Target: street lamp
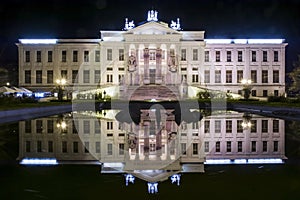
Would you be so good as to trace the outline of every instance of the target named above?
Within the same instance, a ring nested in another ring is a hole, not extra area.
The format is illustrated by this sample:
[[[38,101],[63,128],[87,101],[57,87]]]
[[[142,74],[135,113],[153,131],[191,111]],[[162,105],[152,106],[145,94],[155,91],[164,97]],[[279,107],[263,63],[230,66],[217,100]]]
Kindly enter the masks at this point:
[[[244,98],[245,99],[249,99],[251,91],[251,86],[252,80],[250,79],[242,79],[241,82],[243,84]]]
[[[57,79],[56,82],[58,86],[58,100],[61,101],[63,100],[63,88],[66,83],[66,79],[62,78],[63,79]]]

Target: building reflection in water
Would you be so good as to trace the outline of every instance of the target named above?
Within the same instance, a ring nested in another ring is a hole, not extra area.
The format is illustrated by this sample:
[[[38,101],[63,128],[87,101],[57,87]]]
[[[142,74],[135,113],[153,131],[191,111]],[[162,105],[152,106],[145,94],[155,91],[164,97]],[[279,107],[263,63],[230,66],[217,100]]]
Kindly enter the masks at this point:
[[[157,193],[159,181],[168,180],[172,183],[180,185],[180,174],[189,172],[204,173],[204,164],[239,164],[262,163],[282,163],[285,158],[284,145],[285,128],[283,120],[229,111],[218,111],[205,116],[201,120],[176,123],[176,112],[171,109],[153,108],[149,109],[140,109],[137,113],[139,124],[136,119],[130,120],[119,110],[104,110],[97,112],[77,112],[19,122],[20,138],[19,159],[21,164],[80,164],[84,163],[97,164],[101,165],[101,173],[123,173],[126,185],[133,184],[136,177],[146,181],[149,193]]]

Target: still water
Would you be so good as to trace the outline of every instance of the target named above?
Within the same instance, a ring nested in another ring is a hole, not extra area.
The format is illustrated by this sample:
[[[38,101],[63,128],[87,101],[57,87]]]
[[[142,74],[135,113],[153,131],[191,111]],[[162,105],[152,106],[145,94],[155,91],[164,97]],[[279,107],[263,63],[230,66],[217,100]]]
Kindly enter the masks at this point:
[[[300,121],[286,121],[281,119],[231,111],[217,111],[211,112],[200,110],[192,110],[184,117],[178,118],[176,110],[154,107],[150,109],[137,109],[133,112],[122,110],[81,111],[23,121],[1,125],[0,130],[0,187],[1,199],[101,199],[105,193],[109,198],[138,199],[180,199],[188,197],[218,199],[222,198],[235,199],[300,199]]]

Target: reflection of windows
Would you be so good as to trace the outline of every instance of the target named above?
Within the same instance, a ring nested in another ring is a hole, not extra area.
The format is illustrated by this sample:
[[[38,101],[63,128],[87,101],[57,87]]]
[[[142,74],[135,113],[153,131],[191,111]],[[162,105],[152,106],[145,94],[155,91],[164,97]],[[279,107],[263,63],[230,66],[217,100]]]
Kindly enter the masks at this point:
[[[77,127],[78,129],[78,121],[76,120],[75,122],[73,119],[72,124],[72,133],[74,134],[78,134]]]
[[[208,121],[204,121],[204,133],[209,133],[210,131],[210,121],[206,120]]]
[[[206,141],[204,143],[204,152],[209,152],[209,143],[210,142]]]
[[[89,134],[90,132],[90,121],[88,120],[84,120],[83,123],[83,130],[84,134]]]
[[[256,95],[256,90],[251,90],[251,94],[254,98]]]
[[[209,51],[205,51],[205,62],[209,62]]]
[[[268,132],[268,120],[262,120],[262,132],[264,133]]]
[[[186,61],[186,49],[181,49],[181,59],[182,61]]]
[[[221,70],[215,70],[215,83],[221,83]]]
[[[181,143],[181,153],[182,155],[186,155],[186,143]]]
[[[156,57],[155,52],[156,51],[150,51],[149,54],[149,60],[155,60],[155,55]]]
[[[42,128],[43,124],[43,121],[41,120],[36,120],[36,133],[42,133],[42,132],[43,126]]]
[[[267,141],[263,141],[263,152],[267,152]]]
[[[112,153],[112,144],[107,144],[107,155],[112,155],[113,151]]]
[[[100,142],[95,142],[95,151],[96,153],[100,153]],[[110,154],[109,153],[109,155],[110,155]]]
[[[220,152],[220,141],[217,141],[215,146],[216,148],[215,152],[216,150],[216,152]]]
[[[74,142],[73,143],[73,153],[78,153],[78,142],[76,141]]]
[[[67,153],[67,141],[62,141],[62,153]]]
[[[38,140],[37,143],[37,152],[42,152],[42,141]]]
[[[274,133],[278,133],[279,131],[279,120],[273,120],[273,131]]]
[[[119,146],[119,155],[124,155],[124,143],[120,143]]]
[[[26,141],[25,146],[25,148],[26,152],[30,152],[31,150],[31,142],[30,141]]]
[[[215,123],[215,133],[220,133],[221,131],[221,121],[220,120],[216,120]]]
[[[251,133],[256,133],[257,131],[257,121],[255,120],[251,120]]]
[[[231,152],[231,141],[227,141],[226,144],[226,150],[227,152]]]
[[[197,155],[198,153],[198,143],[193,143],[192,145],[192,149],[193,151],[192,150],[193,155]]]
[[[273,150],[274,152],[278,152],[278,143],[279,145],[278,141],[274,141],[273,143],[274,147],[273,145]]]
[[[232,121],[230,120],[226,120],[226,133],[232,133]]]
[[[251,152],[256,152],[256,141],[251,141]]]
[[[238,152],[242,152],[242,141],[238,141],[237,146],[238,144]]]
[[[112,83],[113,81],[113,75],[111,74],[107,74],[107,83]]]
[[[61,77],[65,79],[67,79],[67,75],[68,73],[67,72],[69,71],[65,70],[61,70]]]

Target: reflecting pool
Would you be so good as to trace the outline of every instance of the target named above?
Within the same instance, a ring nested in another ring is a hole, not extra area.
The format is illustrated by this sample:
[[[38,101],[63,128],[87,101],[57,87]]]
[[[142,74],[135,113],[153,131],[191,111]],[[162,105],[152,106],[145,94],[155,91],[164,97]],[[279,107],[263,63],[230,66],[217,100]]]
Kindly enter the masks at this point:
[[[85,199],[100,198],[103,193],[108,193],[113,199],[121,195],[124,199],[139,198],[179,199],[188,196],[213,198],[250,199],[256,198],[291,199],[300,195],[300,170],[299,166],[300,142],[300,123],[296,121],[287,121],[277,118],[266,117],[258,115],[223,110],[213,111],[190,109],[187,116],[179,119],[176,109],[157,107],[135,109],[134,112],[126,110],[106,109],[95,111],[79,111],[1,125],[0,141],[1,183],[1,193],[9,199]]]

